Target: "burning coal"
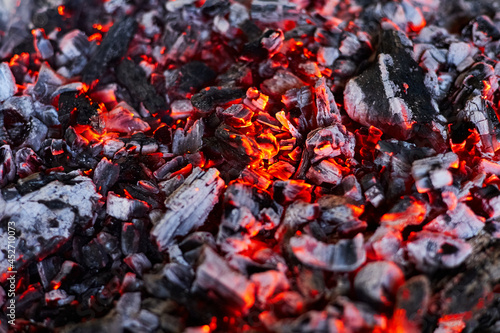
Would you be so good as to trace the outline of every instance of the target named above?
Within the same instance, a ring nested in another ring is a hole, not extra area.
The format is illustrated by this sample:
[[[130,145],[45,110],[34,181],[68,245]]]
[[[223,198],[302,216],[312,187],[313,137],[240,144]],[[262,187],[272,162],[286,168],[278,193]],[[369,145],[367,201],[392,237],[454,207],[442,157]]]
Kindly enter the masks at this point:
[[[100,0],[0,0],[0,307],[0,332],[235,332],[497,332],[500,326],[499,274],[500,250],[500,117],[500,5],[493,1],[400,0],[396,1],[202,0],[152,1]]]

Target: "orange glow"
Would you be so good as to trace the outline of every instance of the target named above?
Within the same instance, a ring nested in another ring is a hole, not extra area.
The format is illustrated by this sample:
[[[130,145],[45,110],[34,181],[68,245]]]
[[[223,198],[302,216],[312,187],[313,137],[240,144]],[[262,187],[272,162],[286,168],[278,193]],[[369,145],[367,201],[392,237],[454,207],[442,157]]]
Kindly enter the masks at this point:
[[[482,81],[484,85],[482,97],[483,99],[487,99],[491,89],[491,86],[488,81],[484,80]]]
[[[419,32],[425,27],[427,23],[423,16],[421,11],[420,8],[415,8],[418,12],[421,18],[421,23],[417,25],[412,24],[412,22],[409,23],[409,29],[413,32]]]
[[[208,325],[203,325],[202,327],[202,331],[205,333],[210,333],[211,331],[210,326]]]
[[[96,33],[88,37],[88,41],[91,42],[95,40],[100,43],[102,40],[102,35],[100,33]]]
[[[57,10],[58,10],[59,15],[64,16],[65,14],[65,7],[61,5],[62,6],[58,6]]]

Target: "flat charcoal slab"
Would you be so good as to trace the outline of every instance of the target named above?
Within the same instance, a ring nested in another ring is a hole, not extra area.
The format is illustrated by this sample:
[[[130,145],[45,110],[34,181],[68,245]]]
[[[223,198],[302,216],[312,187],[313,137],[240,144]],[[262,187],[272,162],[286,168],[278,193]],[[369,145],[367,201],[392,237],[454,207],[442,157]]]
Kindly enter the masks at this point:
[[[17,270],[33,259],[41,259],[55,250],[72,236],[76,224],[85,225],[93,219],[98,210],[98,202],[101,197],[96,191],[95,186],[90,178],[82,176],[78,176],[66,184],[57,180],[53,181],[37,190],[20,197],[9,199],[0,194],[0,221],[6,221],[1,227],[0,240],[2,245],[0,257],[0,273],[5,273],[10,265],[5,254],[8,243],[8,222],[15,222],[9,226],[15,228],[16,234],[15,241]]]
[[[347,113],[354,120],[366,126],[375,126],[391,136],[401,140],[406,140],[413,136],[418,129],[423,125],[434,127],[445,119],[439,116],[439,111],[424,83],[425,74],[412,57],[412,43],[402,31],[384,30],[381,37],[382,42],[376,62],[357,77],[349,81],[344,92],[344,100]]]
[[[202,225],[205,221],[213,207],[218,202],[220,193],[224,187],[224,182],[219,176],[218,169],[212,168],[204,172],[200,168],[196,168],[180,187],[165,200],[165,205],[167,209],[166,213],[156,220],[155,225],[150,234],[155,238],[160,250],[165,250],[172,242],[176,236],[184,236],[190,231]]]

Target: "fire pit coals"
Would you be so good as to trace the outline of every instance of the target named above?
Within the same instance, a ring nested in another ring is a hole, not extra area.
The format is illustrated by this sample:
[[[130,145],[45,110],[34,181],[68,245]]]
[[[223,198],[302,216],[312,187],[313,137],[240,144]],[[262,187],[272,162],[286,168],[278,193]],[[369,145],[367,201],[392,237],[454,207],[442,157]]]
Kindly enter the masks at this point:
[[[45,3],[38,8],[25,0],[0,8],[0,219],[4,245],[8,223],[16,222],[16,330],[75,332],[85,330],[162,332],[291,331],[373,332],[486,331],[500,322],[495,287],[498,283],[498,175],[498,78],[499,8],[484,1],[395,1],[308,2],[275,0],[250,2],[185,0],[142,3],[97,0],[83,10],[80,1],[67,0]],[[7,251],[2,251],[0,302],[6,304]],[[5,312],[0,314],[1,330],[7,330]]]

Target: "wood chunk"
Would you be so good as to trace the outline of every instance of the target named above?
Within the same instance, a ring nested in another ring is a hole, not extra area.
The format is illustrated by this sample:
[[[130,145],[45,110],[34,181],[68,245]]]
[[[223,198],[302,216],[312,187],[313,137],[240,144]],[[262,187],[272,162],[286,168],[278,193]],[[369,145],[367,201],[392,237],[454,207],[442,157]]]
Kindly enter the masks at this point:
[[[160,216],[158,220],[152,222],[155,224],[150,234],[155,238],[160,251],[164,251],[171,244],[175,237],[185,235],[190,231],[202,225],[205,221],[213,207],[218,202],[220,193],[224,187],[224,181],[219,177],[219,173],[215,167],[203,172],[200,168],[195,168],[180,187],[175,190],[165,201],[165,205],[167,209],[166,213]]]

